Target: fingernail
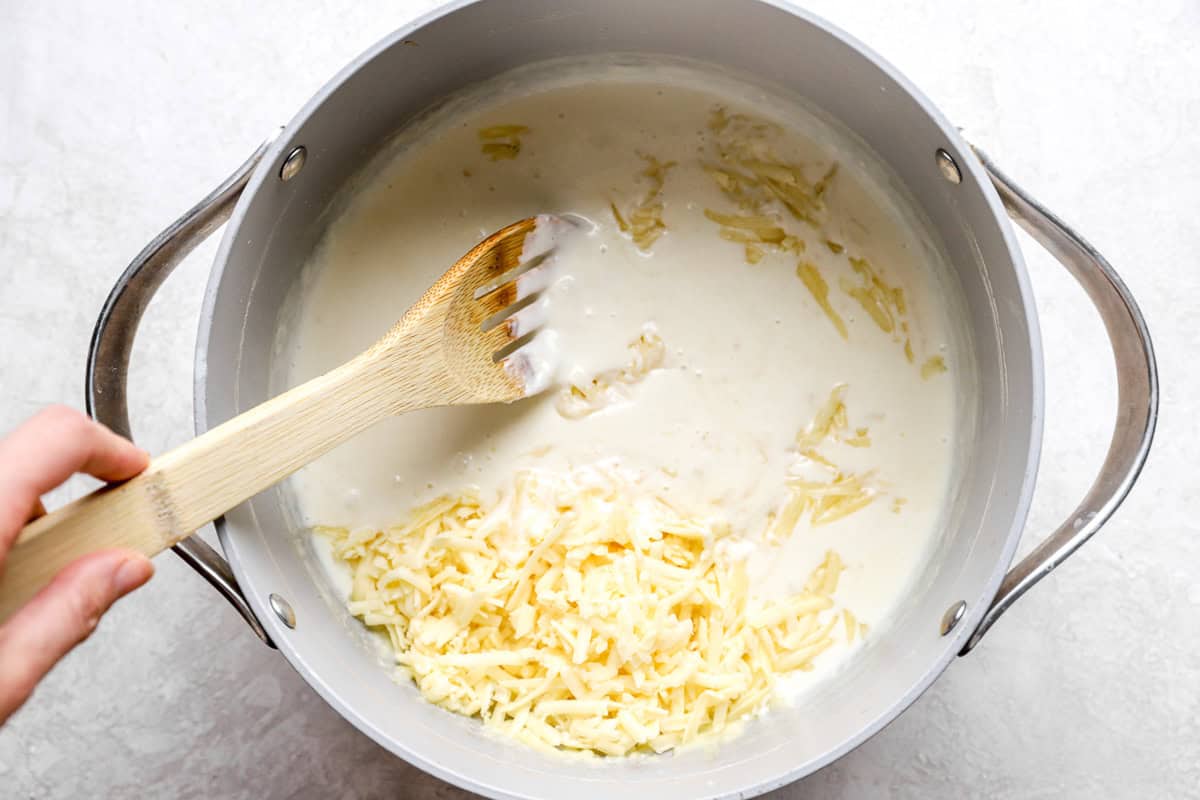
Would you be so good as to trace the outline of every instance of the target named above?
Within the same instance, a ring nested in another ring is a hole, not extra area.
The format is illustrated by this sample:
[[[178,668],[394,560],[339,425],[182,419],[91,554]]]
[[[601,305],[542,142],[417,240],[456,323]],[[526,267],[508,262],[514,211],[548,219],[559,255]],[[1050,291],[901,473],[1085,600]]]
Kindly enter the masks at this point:
[[[132,558],[126,560],[119,566],[114,574],[114,586],[118,594],[122,596],[145,583],[153,574],[154,570],[153,566],[148,560],[141,558]]]

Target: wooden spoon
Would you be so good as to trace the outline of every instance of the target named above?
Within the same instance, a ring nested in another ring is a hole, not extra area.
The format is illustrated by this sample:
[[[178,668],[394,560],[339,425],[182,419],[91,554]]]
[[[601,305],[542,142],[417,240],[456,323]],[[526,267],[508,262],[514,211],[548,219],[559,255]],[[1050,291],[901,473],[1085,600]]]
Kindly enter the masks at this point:
[[[574,224],[562,217],[542,216],[521,220],[488,237],[455,263],[377,343],[351,361],[255,407],[154,460],[142,474],[120,484],[107,486],[27,524],[9,553],[0,582],[0,621],[21,606],[70,562],[87,553],[113,547],[131,548],[151,557],[385,417],[413,410],[448,405],[512,402],[543,390],[552,366],[532,341],[543,310],[536,300],[543,263]]]

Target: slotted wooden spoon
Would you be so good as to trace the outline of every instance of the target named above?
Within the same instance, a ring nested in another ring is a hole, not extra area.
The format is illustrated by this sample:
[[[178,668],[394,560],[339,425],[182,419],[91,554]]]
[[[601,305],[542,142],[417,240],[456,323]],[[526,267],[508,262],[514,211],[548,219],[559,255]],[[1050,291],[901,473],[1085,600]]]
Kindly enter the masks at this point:
[[[541,391],[551,365],[542,362],[537,348],[528,346],[541,322],[542,308],[535,301],[544,262],[574,224],[562,217],[542,216],[521,220],[488,237],[455,263],[377,343],[351,361],[255,407],[154,460],[142,474],[118,485],[109,485],[27,524],[9,553],[0,582],[0,621],[9,616],[75,558],[100,549],[123,546],[151,557],[191,534],[197,529],[387,416],[428,407],[515,401]]]

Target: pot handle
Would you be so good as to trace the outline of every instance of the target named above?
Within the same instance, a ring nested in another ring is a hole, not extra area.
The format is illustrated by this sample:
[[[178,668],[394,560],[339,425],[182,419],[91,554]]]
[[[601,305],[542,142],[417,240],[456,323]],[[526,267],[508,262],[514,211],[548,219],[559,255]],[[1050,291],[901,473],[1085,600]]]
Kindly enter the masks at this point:
[[[124,437],[131,438],[127,399],[127,372],[137,327],[155,292],[185,256],[228,220],[251,175],[273,141],[272,137],[259,146],[250,157],[206,197],[163,231],[136,256],[118,280],[105,301],[94,329],[87,359],[85,398],[88,414]],[[194,535],[176,544],[172,550],[225,597],[265,644],[275,646],[247,602],[226,559],[202,539]]]
[[[1017,599],[1061,564],[1102,527],[1120,505],[1135,482],[1148,456],[1157,421],[1159,393],[1157,369],[1153,348],[1144,317],[1129,290],[1110,264],[1086,241],[1004,175],[982,151],[974,149],[1003,203],[1008,214],[1071,273],[1090,297],[1106,328],[1116,365],[1118,395],[1117,416],[1107,456],[1090,490],[1066,521],[1007,573],[992,603],[959,655],[969,653],[996,621]]]

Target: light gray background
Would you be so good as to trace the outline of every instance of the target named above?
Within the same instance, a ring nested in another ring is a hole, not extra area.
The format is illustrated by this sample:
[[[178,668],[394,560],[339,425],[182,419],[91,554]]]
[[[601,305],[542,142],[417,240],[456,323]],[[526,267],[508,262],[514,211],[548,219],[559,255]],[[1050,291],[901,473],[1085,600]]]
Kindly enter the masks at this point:
[[[1078,228],[1119,268],[1144,307],[1158,346],[1165,401],[1157,446],[1139,486],[1117,517],[1091,544],[1009,613],[973,655],[954,664],[929,693],[883,733],[821,774],[773,794],[775,800],[815,797],[1200,797],[1200,525],[1196,522],[1197,374],[1193,366],[1200,339],[1200,159],[1200,7],[1195,0],[1080,2],[1012,0],[1002,3],[811,0],[809,6],[865,41],[898,66],[1009,173]],[[125,264],[162,226],[204,194],[345,62],[432,2],[246,3],[235,0],[97,3],[0,1],[0,430],[53,401],[82,406],[82,372],[91,325],[108,289]],[[117,606],[92,639],[65,660],[0,734],[0,795],[7,797],[466,797],[388,755],[329,710],[278,655],[266,649],[204,583],[167,554],[150,586]],[[1080,497],[1103,453],[1114,408],[1112,372],[1100,323],[1063,271],[1023,238],[1045,337],[1048,414],[1042,473],[1029,525],[1030,537],[1052,528]],[[132,381],[135,436],[155,453],[187,439],[191,430],[191,362],[200,297],[216,244],[210,241],[165,286],[139,336]],[[89,487],[77,480],[51,499],[64,500]]]

